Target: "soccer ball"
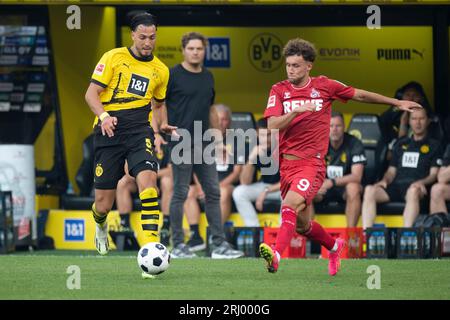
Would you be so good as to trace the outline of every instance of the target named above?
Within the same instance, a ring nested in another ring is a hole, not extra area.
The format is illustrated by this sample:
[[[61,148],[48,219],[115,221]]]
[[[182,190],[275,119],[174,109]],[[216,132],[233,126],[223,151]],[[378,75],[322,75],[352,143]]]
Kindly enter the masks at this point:
[[[169,266],[170,262],[170,254],[167,249],[163,244],[156,242],[150,242],[141,247],[138,253],[137,260],[139,267],[146,273],[151,275],[155,275],[160,274],[167,270]]]

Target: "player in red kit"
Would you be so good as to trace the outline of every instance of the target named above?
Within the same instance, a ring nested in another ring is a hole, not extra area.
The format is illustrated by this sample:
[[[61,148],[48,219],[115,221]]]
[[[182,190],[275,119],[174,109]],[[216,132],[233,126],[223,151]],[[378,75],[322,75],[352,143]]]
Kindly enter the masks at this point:
[[[326,173],[325,157],[328,151],[331,110],[331,104],[336,99],[345,102],[351,99],[362,102],[392,105],[396,106],[401,110],[412,112],[415,108],[421,108],[420,104],[410,101],[402,101],[348,86],[324,76],[310,77],[310,73],[316,56],[316,51],[312,43],[301,39],[293,39],[288,42],[283,51],[286,62],[287,79],[274,85],[271,90],[264,116],[268,119],[268,129],[279,129],[280,174],[281,178],[282,206],[281,211],[281,226],[278,233],[275,246],[271,247],[264,243],[260,247],[260,254],[266,260],[268,271],[272,273],[277,271],[280,260],[280,255],[287,247],[296,231],[310,239],[319,243],[330,251],[329,258],[329,274],[334,276],[340,268],[340,255],[345,244],[342,239],[333,239],[316,221],[311,221],[309,206],[324,181]]]

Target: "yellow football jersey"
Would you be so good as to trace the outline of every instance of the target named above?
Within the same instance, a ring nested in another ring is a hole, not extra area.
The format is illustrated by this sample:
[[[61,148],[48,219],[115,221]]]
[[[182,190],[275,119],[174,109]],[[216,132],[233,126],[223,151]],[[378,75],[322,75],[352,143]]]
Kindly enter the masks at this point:
[[[111,112],[118,111],[118,114],[122,114],[121,110],[134,109],[149,106],[152,98],[158,101],[164,101],[166,94],[167,86],[169,78],[169,68],[155,56],[152,55],[149,59],[135,56],[130,48],[123,47],[111,50],[105,53],[98,63],[91,77],[91,82],[101,86],[106,89],[99,95],[105,111]],[[98,119],[96,119],[95,124],[97,123]]]

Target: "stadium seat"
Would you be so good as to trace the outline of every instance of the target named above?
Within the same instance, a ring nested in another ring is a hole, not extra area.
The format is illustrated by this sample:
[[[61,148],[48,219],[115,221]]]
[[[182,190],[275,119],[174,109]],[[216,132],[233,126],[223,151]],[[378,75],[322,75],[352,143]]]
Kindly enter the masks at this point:
[[[364,147],[367,159],[367,163],[364,170],[363,185],[371,184],[380,179],[383,173],[384,165],[386,157],[387,148],[387,144],[383,136],[380,126],[379,117],[374,114],[354,114],[350,122],[348,130],[349,133],[360,139]]]
[[[316,213],[321,214],[341,214],[345,212],[345,202],[341,201],[343,202],[332,201],[327,203],[323,202],[318,203],[314,203],[314,209]]]
[[[256,123],[253,114],[250,112],[232,112],[231,120],[231,128],[234,129],[242,129],[245,131],[249,129],[253,129],[256,128]]]
[[[79,195],[62,194],[60,199],[62,208],[68,210],[90,210],[94,199],[94,191],[93,186],[94,174],[93,170],[94,164],[94,153],[93,136],[91,133],[84,141],[82,147],[83,159],[75,177],[75,179],[80,191]]]
[[[431,121],[429,126],[428,129],[430,137],[431,137],[439,141],[443,141],[445,137],[445,135],[441,119],[437,115],[433,115],[432,117],[431,115]]]
[[[266,199],[263,203],[263,208],[262,212],[265,213],[275,213],[280,212],[281,208],[281,202],[280,200],[276,200]]]

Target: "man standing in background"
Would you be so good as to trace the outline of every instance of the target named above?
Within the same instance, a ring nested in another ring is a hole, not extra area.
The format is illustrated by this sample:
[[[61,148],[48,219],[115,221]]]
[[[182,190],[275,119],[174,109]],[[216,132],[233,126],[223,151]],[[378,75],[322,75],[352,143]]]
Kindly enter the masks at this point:
[[[217,172],[214,164],[206,164],[203,159],[200,164],[194,164],[194,153],[202,155],[205,145],[202,140],[203,134],[209,127],[219,129],[218,117],[215,109],[211,109],[215,99],[214,80],[212,74],[203,65],[207,40],[201,33],[192,32],[185,34],[182,38],[182,50],[184,58],[183,62],[171,68],[166,102],[169,121],[179,127],[189,131],[191,137],[190,160],[176,164],[174,160],[174,152],[171,153],[174,187],[170,208],[170,214],[172,233],[173,249],[171,254],[173,258],[191,258],[196,256],[184,242],[184,234],[182,226],[183,206],[187,196],[193,172],[195,172],[205,193],[205,210],[211,234],[212,243],[211,257],[219,259],[228,258],[237,258],[243,256],[243,252],[233,249],[226,240],[221,219],[220,198],[220,192]],[[194,123],[201,124],[202,128],[200,137],[194,137]],[[222,143],[222,137],[216,137],[215,143]]]

